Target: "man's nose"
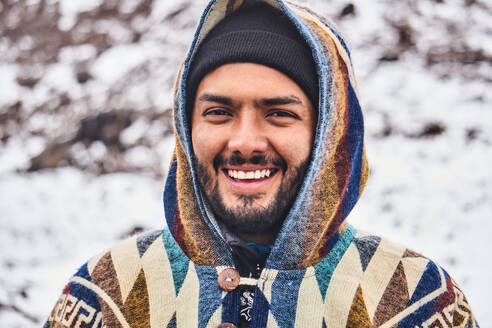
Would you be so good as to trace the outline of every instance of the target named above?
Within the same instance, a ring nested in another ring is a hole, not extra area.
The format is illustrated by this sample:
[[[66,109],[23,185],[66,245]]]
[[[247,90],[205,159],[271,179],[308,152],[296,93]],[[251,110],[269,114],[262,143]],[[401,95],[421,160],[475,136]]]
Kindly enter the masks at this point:
[[[266,151],[268,146],[268,141],[260,122],[258,122],[258,117],[254,116],[250,116],[242,117],[235,126],[228,143],[229,152],[238,152],[247,158],[255,153],[262,153]]]

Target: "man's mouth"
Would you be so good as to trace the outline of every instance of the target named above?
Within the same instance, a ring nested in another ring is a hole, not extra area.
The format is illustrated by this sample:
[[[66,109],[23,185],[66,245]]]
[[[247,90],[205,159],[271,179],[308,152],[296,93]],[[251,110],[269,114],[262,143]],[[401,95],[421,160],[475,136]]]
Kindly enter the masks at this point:
[[[264,179],[268,178],[276,173],[279,170],[275,168],[271,168],[267,169],[247,170],[224,169],[224,173],[232,179],[239,181],[252,181]]]

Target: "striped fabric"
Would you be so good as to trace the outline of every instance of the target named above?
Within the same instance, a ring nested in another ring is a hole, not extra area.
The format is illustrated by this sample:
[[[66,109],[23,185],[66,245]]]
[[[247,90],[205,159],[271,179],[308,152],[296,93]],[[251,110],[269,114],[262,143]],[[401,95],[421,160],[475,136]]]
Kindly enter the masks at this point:
[[[259,279],[241,278],[240,285],[256,286],[252,314],[252,327],[478,327],[463,294],[446,272],[428,259],[405,248],[375,236],[356,231],[352,226],[348,227],[325,258],[313,266],[292,270],[265,269]],[[238,324],[239,294],[233,291],[228,293],[219,289],[217,279],[224,266],[202,266],[194,264],[181,250],[168,230],[151,232],[126,240],[112,249],[92,259],[73,276],[56,305],[45,327],[217,327],[222,321]]]
[[[262,0],[284,12],[296,26],[311,48],[318,72],[320,90],[318,123],[310,162],[304,181],[278,236],[259,279],[241,278],[240,284],[255,288],[250,327],[478,327],[465,297],[446,272],[430,260],[405,248],[375,236],[359,232],[345,221],[360,196],[368,176],[368,167],[364,150],[362,114],[349,52],[343,39],[330,22],[306,7],[282,0]],[[83,265],[68,283],[44,327],[215,327],[226,322],[237,325],[239,321],[240,300],[239,289],[228,292],[221,291],[216,280],[224,268],[234,267],[231,251],[208,216],[198,187],[186,110],[186,76],[194,51],[211,28],[247,0],[212,0],[205,9],[189,52],[180,69],[176,85],[174,110],[176,145],[164,192],[164,207],[168,229],[146,233],[127,240]]]
[[[318,122],[311,160],[298,196],[286,219],[266,265],[270,269],[293,269],[304,268],[320,261],[329,251],[343,230],[343,223],[358,199],[367,179],[368,167],[364,150],[362,112],[358,100],[356,84],[348,50],[342,38],[329,21],[319,17],[308,8],[278,0],[264,1],[281,10],[291,19],[312,49],[318,72],[320,91],[318,109]],[[177,139],[173,160],[167,181],[164,196],[167,223],[180,246],[194,263],[205,265],[233,265],[230,251],[216,230],[207,214],[198,187],[191,143],[190,124],[187,120],[186,109],[186,79],[187,71],[195,49],[208,31],[225,16],[242,4],[241,0],[222,1],[218,0],[210,3],[202,16],[190,51],[180,71],[175,91],[176,97],[174,117]]]

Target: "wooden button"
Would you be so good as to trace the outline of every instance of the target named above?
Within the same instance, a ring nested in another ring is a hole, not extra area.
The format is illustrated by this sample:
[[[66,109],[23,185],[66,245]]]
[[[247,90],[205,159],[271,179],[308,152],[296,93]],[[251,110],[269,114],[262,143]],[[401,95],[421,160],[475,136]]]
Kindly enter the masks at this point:
[[[238,272],[235,269],[231,268],[226,268],[219,274],[218,279],[218,284],[221,289],[228,292],[233,291],[239,284],[240,277]]]
[[[234,324],[230,323],[222,323],[217,327],[220,328],[236,328],[236,326]]]

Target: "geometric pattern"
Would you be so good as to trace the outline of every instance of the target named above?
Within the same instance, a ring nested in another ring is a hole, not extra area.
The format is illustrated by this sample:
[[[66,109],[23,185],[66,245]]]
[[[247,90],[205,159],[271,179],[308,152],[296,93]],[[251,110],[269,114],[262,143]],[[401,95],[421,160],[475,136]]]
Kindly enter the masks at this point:
[[[366,307],[363,296],[362,289],[359,284],[359,286],[353,299],[352,305],[350,309],[347,321],[346,327],[354,328],[363,327],[371,327],[373,326]]]
[[[360,258],[361,260],[362,270],[365,271],[369,262],[374,254],[378,246],[381,239],[375,236],[364,236],[366,237],[355,238],[354,241],[356,247],[359,252]]]
[[[252,312],[251,327],[458,327],[478,327],[464,295],[447,273],[431,261],[396,244],[359,232],[349,225],[345,232],[351,238],[331,271],[310,267],[298,270],[282,270],[264,269],[259,279],[241,278],[240,284],[256,286]],[[167,256],[169,244],[164,242],[164,238],[154,238],[158,232],[152,232],[146,236],[133,237],[90,261],[80,269],[68,284],[56,305],[45,327],[70,327],[84,324],[90,327],[214,327],[225,321],[237,323],[239,307],[237,290],[226,294],[218,288],[217,277],[225,267],[195,266],[190,260],[179,292],[176,296],[172,260]],[[331,274],[324,299],[319,285],[321,271]],[[141,241],[151,235],[153,242],[141,253],[142,245]],[[377,239],[377,248],[367,253]],[[343,244],[347,237],[342,235],[338,243]],[[323,262],[326,267],[334,263]],[[363,245],[364,241],[372,245]],[[159,235],[167,233],[160,231]]]

